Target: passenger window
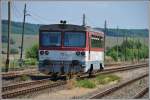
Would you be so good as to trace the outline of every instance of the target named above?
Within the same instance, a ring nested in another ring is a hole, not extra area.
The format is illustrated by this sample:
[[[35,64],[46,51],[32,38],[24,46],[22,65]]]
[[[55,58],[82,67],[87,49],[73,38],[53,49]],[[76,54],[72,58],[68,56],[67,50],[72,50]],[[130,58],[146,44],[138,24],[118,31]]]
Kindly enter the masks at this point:
[[[103,38],[99,36],[92,35],[91,38],[91,47],[94,48],[102,48],[103,46]]]

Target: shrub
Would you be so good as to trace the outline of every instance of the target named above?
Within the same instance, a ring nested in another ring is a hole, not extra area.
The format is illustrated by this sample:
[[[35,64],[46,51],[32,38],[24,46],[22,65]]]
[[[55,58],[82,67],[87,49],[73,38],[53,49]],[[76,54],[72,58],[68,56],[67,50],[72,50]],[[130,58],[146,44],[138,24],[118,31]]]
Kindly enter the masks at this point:
[[[38,47],[40,47],[36,44],[35,44],[30,48],[26,49],[25,56],[27,58],[31,58],[38,59]]]

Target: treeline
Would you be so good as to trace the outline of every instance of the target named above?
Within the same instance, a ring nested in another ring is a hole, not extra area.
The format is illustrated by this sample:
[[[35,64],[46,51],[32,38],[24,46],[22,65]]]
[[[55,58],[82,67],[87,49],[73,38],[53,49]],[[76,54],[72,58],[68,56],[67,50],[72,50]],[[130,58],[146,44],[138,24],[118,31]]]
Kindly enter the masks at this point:
[[[118,30],[115,28],[111,28],[110,30],[110,27],[107,31],[107,36],[117,36],[121,37],[125,35],[128,36],[130,36],[134,34],[136,36],[144,37],[148,37],[149,36],[148,29],[118,29]],[[42,24],[36,24],[26,23],[25,26],[25,34],[29,34],[36,35],[38,34],[39,28]],[[22,30],[22,23],[20,22],[16,22],[12,21],[11,23],[12,27],[11,26],[12,33],[19,34],[21,34]],[[3,35],[7,34],[8,28],[8,21],[6,20],[2,20],[2,33]],[[95,28],[95,29],[104,31],[103,30],[105,29],[101,28]]]
[[[136,40],[137,41],[133,40],[135,41],[131,40],[126,40],[128,41],[123,41],[123,42],[122,44],[117,46],[117,45],[108,50],[106,53],[107,56],[111,56],[115,61],[120,60],[137,60],[145,58],[148,58],[149,53],[149,49],[147,45],[146,47],[146,45],[141,43],[140,41]],[[117,51],[118,49],[118,53]]]
[[[114,28],[109,28],[107,31],[107,35],[106,33],[107,36],[118,37],[122,37],[126,36],[130,37],[134,36],[135,37],[149,37],[149,30],[147,29],[118,29],[118,30]],[[103,30],[104,32],[104,29],[102,28],[94,28],[98,30]]]
[[[41,24],[35,24],[25,23],[25,34],[31,35],[35,35],[38,34],[39,29],[40,25]],[[15,34],[23,34],[21,33],[22,31],[22,23],[20,22],[16,22],[12,21],[11,24],[11,32]],[[5,36],[3,35],[7,34],[8,30],[8,21],[6,20],[2,20],[2,35]]]

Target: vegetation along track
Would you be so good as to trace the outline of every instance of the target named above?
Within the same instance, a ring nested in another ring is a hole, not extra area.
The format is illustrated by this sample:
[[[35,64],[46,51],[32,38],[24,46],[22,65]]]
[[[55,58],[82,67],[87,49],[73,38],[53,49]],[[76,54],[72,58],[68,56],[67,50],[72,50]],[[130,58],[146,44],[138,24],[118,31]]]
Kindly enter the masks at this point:
[[[5,98],[9,98],[24,94],[29,93],[36,91],[37,91],[48,88],[53,88],[59,86],[64,85],[68,82],[64,81],[62,81],[51,83],[50,84],[50,79],[49,78],[47,79],[39,80],[28,82],[18,84],[6,86],[7,87],[2,87],[2,97]],[[145,66],[147,66],[147,64],[137,64],[139,65],[126,66],[126,69],[125,67],[117,68],[107,69],[101,72],[100,72],[96,74],[100,74],[103,73],[101,74],[116,72],[120,71],[127,70],[135,68],[139,68]],[[81,78],[86,77],[84,74],[83,76],[79,77]]]
[[[98,93],[88,98],[91,99],[99,99],[105,96],[106,96],[111,93],[116,91],[121,88],[128,85],[129,84],[130,84],[136,81],[148,76],[148,73],[147,72],[146,74],[139,76],[133,79],[131,79],[125,82],[123,82],[110,88],[108,88],[108,89]],[[143,95],[144,95],[145,91],[144,89],[141,93],[140,91],[140,94],[138,94],[133,98],[138,98]],[[147,91],[147,90],[146,89],[146,91]],[[143,91],[144,91],[144,92],[143,93]]]

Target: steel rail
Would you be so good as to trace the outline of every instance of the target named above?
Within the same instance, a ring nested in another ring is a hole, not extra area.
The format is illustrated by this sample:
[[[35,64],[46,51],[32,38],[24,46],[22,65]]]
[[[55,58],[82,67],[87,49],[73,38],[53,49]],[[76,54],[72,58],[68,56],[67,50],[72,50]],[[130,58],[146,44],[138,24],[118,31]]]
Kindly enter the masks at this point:
[[[149,87],[147,87],[145,88],[138,93],[134,96],[134,99],[137,99],[142,97],[149,91]]]
[[[49,82],[50,79],[48,78],[49,79],[36,80],[37,81],[25,82],[17,84],[15,84],[7,86],[2,87],[2,92],[8,91],[14,89],[21,88],[25,86],[34,85],[43,83],[48,82]]]
[[[149,75],[147,72],[146,74],[139,76],[133,79],[131,79],[127,81],[116,85],[110,88],[108,88],[108,89],[98,93],[95,95],[88,98],[90,99],[99,99],[113,92],[114,92],[123,87],[136,81],[143,78],[148,76]]]
[[[131,65],[120,67],[115,68],[105,69],[102,71],[94,72],[96,73],[92,75],[96,75],[94,76],[102,74],[107,74],[116,72],[129,70],[143,67],[147,67],[149,65],[146,63],[142,63],[144,64],[137,64]],[[81,76],[78,78],[81,79],[89,76],[89,74],[85,74]]]
[[[68,82],[65,81],[60,81],[62,82],[51,83],[53,84],[48,83],[50,84],[46,84],[38,85],[37,83],[37,86],[31,86],[23,88],[18,90],[6,92],[7,93],[2,93],[2,97],[3,99],[10,98],[20,95],[29,93],[41,90],[48,88],[53,88],[64,85]]]

